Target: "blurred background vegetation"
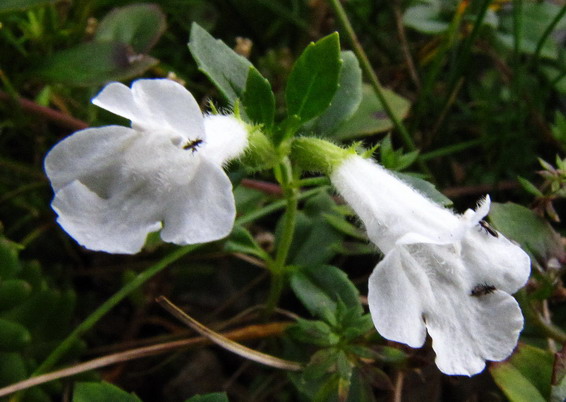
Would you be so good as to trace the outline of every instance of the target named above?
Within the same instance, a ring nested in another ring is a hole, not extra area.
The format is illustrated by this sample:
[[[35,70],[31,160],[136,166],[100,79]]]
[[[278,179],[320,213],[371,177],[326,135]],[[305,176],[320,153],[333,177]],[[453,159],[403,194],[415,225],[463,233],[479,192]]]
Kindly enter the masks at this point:
[[[193,21],[249,59],[271,83],[282,115],[284,85],[292,64],[310,42],[339,30],[344,50],[352,47],[329,2],[320,0],[164,0],[157,3],[99,0],[2,0],[0,8],[0,387],[27,378],[76,325],[142,270],[158,262],[175,247],[153,241],[137,256],[117,256],[83,250],[60,229],[49,206],[53,194],[42,169],[43,156],[57,141],[86,126],[128,123],[90,104],[90,99],[110,80],[128,81],[141,77],[169,77],[184,83],[205,108],[210,98],[220,107],[229,106],[198,69],[186,46]],[[535,280],[530,285],[527,303],[546,319],[554,316],[557,328],[566,322],[560,264],[564,262],[560,217],[564,208],[566,129],[566,6],[563,1],[348,0],[342,3],[359,40],[383,86],[392,91],[387,96],[410,133],[412,143],[398,135],[368,84],[355,115],[331,135],[338,142],[362,141],[366,148],[381,143],[379,158],[388,169],[407,170],[433,183],[462,211],[488,192],[495,201],[513,201],[531,208],[541,243],[530,250],[535,259]],[[117,307],[69,348],[61,363],[71,363],[185,336],[189,332],[155,305],[154,298],[163,294],[213,329],[238,328],[261,321],[253,307],[265,303],[268,275],[258,262],[230,247],[230,241],[213,243],[177,260]],[[70,400],[74,381],[105,379],[146,400],[182,401],[197,393],[226,391],[232,400],[310,400],[313,396],[296,377],[251,363],[218,348],[199,346],[120,364],[35,388],[18,397],[29,401]],[[486,373],[471,379],[443,377],[433,368],[430,347],[417,351],[383,348],[377,365],[367,365],[351,386],[370,400],[388,400],[402,386],[405,400],[503,400],[510,395]],[[327,216],[337,212],[327,193],[306,202],[301,219],[320,234],[298,232],[295,261],[308,261],[311,249],[328,250],[318,263],[332,261],[342,268],[365,296],[367,278],[378,259],[367,244],[334,228]],[[235,189],[240,215],[278,199],[277,188],[262,185],[271,177],[259,175]],[[282,333],[276,338],[261,336],[249,345],[276,354],[309,359],[305,345]],[[269,253],[276,241],[277,213],[253,222],[249,228],[256,243]],[[541,354],[532,359],[543,359],[546,375],[552,371],[549,353],[561,349],[528,325],[524,336],[538,337]],[[280,307],[309,318],[309,308],[286,289]],[[231,177],[237,185],[247,172],[232,165]],[[505,217],[501,213],[495,226],[505,227]]]

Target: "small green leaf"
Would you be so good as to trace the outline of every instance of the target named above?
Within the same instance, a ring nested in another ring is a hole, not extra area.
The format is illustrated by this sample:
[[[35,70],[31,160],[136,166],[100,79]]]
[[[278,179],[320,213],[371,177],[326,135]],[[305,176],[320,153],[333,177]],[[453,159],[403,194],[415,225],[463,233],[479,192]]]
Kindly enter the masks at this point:
[[[362,314],[363,310],[358,298],[359,294],[357,289],[349,279],[345,273],[336,267],[325,265],[320,266],[307,266],[293,273],[290,280],[291,287],[298,298],[313,316],[324,318],[324,315],[329,312],[335,315],[337,311],[337,305],[339,299],[348,307],[354,309],[354,313],[358,314]]]
[[[133,4],[123,7],[115,8],[102,19],[98,25],[95,37],[95,41],[106,42],[118,42],[130,45],[136,53],[147,53],[155,44],[164,32],[166,28],[166,17],[157,4]]]
[[[249,61],[235,52],[220,40],[217,40],[196,23],[192,23],[190,39],[188,46],[193,57],[199,66],[199,70],[205,74],[230,103],[234,103],[236,99],[242,97],[246,87],[248,74],[252,65]]]
[[[95,401],[100,402],[114,402],[118,401],[123,402],[143,402],[138,397],[123,390],[111,384],[103,382],[102,383],[88,382],[80,382],[75,385],[72,402],[91,402]]]
[[[362,98],[362,73],[357,59],[353,52],[349,51],[342,51],[341,55],[343,62],[340,72],[339,85],[337,90],[329,106],[324,113],[315,120],[312,125],[309,124],[308,130],[323,136],[332,136],[332,134],[339,126],[343,122],[350,118],[358,108]]]
[[[337,354],[337,350],[334,348],[329,348],[327,349],[323,349],[318,351],[312,355],[308,365],[305,368],[303,372],[303,378],[309,382],[315,380],[322,378],[326,374],[331,370],[335,365]]]
[[[225,248],[228,252],[232,252],[253,255],[264,261],[269,261],[270,257],[265,250],[260,247],[248,230],[241,226],[235,226],[228,240],[225,244]]]
[[[22,280],[14,279],[9,280],[0,281],[0,311],[7,310],[18,305],[28,298],[31,292],[31,285],[27,282]]]
[[[517,178],[521,186],[527,192],[536,197],[541,197],[544,195],[543,194],[536,186],[526,179],[522,177],[518,176]]]
[[[389,130],[393,127],[393,124],[387,115],[381,103],[373,90],[369,85],[363,84],[363,98],[358,108],[351,118],[341,124],[339,128],[332,134],[332,138],[343,140],[350,139],[357,137],[370,135]],[[403,120],[407,115],[410,108],[410,102],[406,99],[388,89],[384,89],[384,95],[398,119]]]
[[[293,338],[301,342],[326,347],[336,345],[340,339],[338,335],[334,333],[331,327],[323,321],[319,321],[299,319],[296,324],[289,327],[287,331]]]
[[[539,402],[548,401],[550,394],[550,385],[553,361],[552,353],[532,346],[521,344],[514,355],[508,361],[491,364],[490,371],[494,380],[499,387],[505,394],[511,402]]]
[[[295,117],[301,124],[323,113],[329,106],[338,87],[338,80],[342,62],[340,58],[340,47],[338,33],[334,33],[308,45],[296,62],[289,76],[285,92],[285,96],[289,115]]]
[[[326,220],[332,227],[346,235],[350,236],[359,240],[368,241],[367,235],[360,229],[356,226],[349,222],[342,216],[338,216],[334,214],[325,214],[323,215]]]
[[[427,34],[439,34],[447,31],[449,27],[449,23],[441,19],[439,7],[435,4],[420,4],[408,8],[403,16],[403,23],[407,26],[414,29],[419,32]]]
[[[0,279],[4,279],[4,280],[12,278],[23,269],[19,260],[18,254],[21,247],[15,243],[9,240],[4,237],[0,237]]]
[[[75,86],[86,86],[99,85],[109,81],[120,81],[140,75],[159,62],[155,59],[146,55],[136,54],[129,45],[117,42],[88,42],[55,54],[42,65],[37,72],[44,80]]]
[[[186,400],[185,402],[229,402],[228,395],[224,392],[218,392],[216,393],[212,393],[201,395],[196,395]]]
[[[57,0],[2,0],[0,3],[0,13],[10,12],[17,11],[23,11],[35,7],[39,6],[43,6],[55,3]]]
[[[31,341],[31,335],[25,327],[17,323],[0,318],[0,350],[8,352],[19,350],[28,345]]]
[[[491,223],[506,236],[518,242],[531,256],[541,260],[543,264],[553,258],[557,258],[560,262],[565,256],[563,247],[560,237],[546,220],[535,214],[534,212],[523,206],[511,203],[502,204],[498,203],[492,203],[491,207],[491,211],[489,215]]]
[[[262,124],[267,131],[270,131],[273,124],[275,112],[275,98],[268,80],[263,77],[255,67],[250,66],[242,101],[248,118],[254,123]]]

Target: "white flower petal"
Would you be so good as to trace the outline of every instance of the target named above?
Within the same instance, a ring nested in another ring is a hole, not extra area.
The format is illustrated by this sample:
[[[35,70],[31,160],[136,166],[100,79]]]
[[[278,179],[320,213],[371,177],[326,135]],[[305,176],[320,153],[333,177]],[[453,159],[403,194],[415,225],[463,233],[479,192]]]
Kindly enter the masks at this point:
[[[102,183],[108,180],[114,180],[109,177],[115,174],[119,169],[119,165],[125,151],[139,135],[136,131],[125,127],[117,126],[108,126],[97,128],[91,128],[79,131],[59,142],[47,155],[44,162],[44,168],[55,192],[77,179],[88,180],[88,176],[101,185],[96,186],[102,191],[102,187],[107,187]]]
[[[426,337],[426,328],[422,317],[423,311],[423,306],[421,302],[424,293],[430,292],[427,279],[419,266],[407,266],[401,258],[399,248],[388,253],[382,261],[377,265],[369,279],[368,302],[374,324],[379,333],[387,339],[403,343],[415,348],[422,347]]]
[[[476,226],[468,231],[461,243],[461,257],[468,267],[467,274],[471,283],[486,283],[506,292],[512,294],[525,285],[529,277],[531,264],[528,254],[501,234],[496,237],[490,234],[480,227]]]
[[[451,245],[414,244],[399,246],[386,255],[383,261],[379,263],[370,278],[368,298],[371,313],[377,330],[388,339],[418,347],[423,344],[413,340],[419,330],[423,332],[425,326],[433,340],[433,347],[437,355],[437,367],[446,374],[472,375],[484,370],[485,360],[502,360],[511,354],[523,325],[521,310],[513,297],[493,285],[489,278],[478,276],[473,280],[469,274],[475,267],[460,257],[457,248]]]
[[[118,82],[113,82],[104,87],[96,97],[92,99],[92,103],[102,108],[115,114],[136,122],[143,125],[146,120],[145,118],[146,114],[136,103],[130,88]]]
[[[220,165],[241,155],[248,145],[248,135],[247,130],[243,123],[234,117],[227,115],[206,115],[204,119],[204,126],[207,134],[206,141],[206,148],[202,149],[203,154],[210,160]]]
[[[331,175],[332,182],[342,196],[360,217],[365,226],[371,240],[385,253],[392,249],[400,238],[411,232],[427,237],[432,242],[446,243],[463,224],[454,214],[430,200],[391,174],[387,170],[370,160],[364,159],[358,156],[353,156],[344,161]]]
[[[44,166],[56,193],[52,205],[59,216],[58,220],[62,227],[81,244],[90,249],[120,253],[134,253],[141,249],[149,232],[161,230],[163,240],[181,244],[191,244],[218,240],[230,233],[235,215],[235,207],[231,184],[221,166],[224,161],[242,152],[247,145],[247,131],[244,125],[232,117],[220,116],[210,119],[207,130],[213,140],[209,150],[204,127],[204,119],[194,98],[184,87],[170,80],[138,80],[130,88],[118,83],[109,84],[93,101],[96,105],[132,120],[132,129],[114,126],[83,130],[60,142],[48,153]]]
[[[173,130],[178,134],[189,140],[204,139],[206,135],[204,128],[203,117],[198,104],[190,92],[181,85],[174,81],[166,79],[141,79],[134,82],[131,89],[134,101],[142,109],[144,114],[151,117],[143,119],[151,122],[151,127],[143,129],[156,128]]]
[[[383,261],[379,263],[370,277],[368,299],[371,315],[377,330],[386,338],[415,347],[422,346],[427,329],[432,338],[439,368],[447,374],[474,375],[485,368],[485,360],[502,360],[511,354],[523,325],[523,319],[518,303],[509,295],[524,285],[530,274],[530,259],[524,251],[482,221],[489,211],[490,200],[487,196],[475,210],[468,210],[461,217],[433,203],[375,163],[356,156],[346,160],[332,173],[331,180],[342,196],[358,214],[367,228],[369,237],[385,254]]]
[[[59,216],[57,220],[63,229],[68,233],[80,244],[91,250],[129,254],[139,252],[144,244],[148,233],[159,230],[161,226],[158,217],[160,206],[155,200],[141,200],[136,197],[128,197],[127,193],[104,200],[79,181],[75,181],[56,193],[52,206]]]
[[[470,209],[465,212],[464,216],[469,222],[470,226],[474,226],[478,224],[484,218],[488,215],[490,209],[491,201],[489,195],[486,195],[484,199],[480,200],[477,207],[475,211]]]
[[[433,340],[433,348],[437,354],[436,363],[440,370],[446,374],[455,375],[466,375],[470,376],[481,372],[485,366],[485,360],[500,361],[508,357],[512,352],[517,342],[520,332],[523,327],[523,319],[521,310],[514,298],[506,293],[498,290],[486,295],[464,297],[456,293],[451,293],[437,289],[440,296],[436,300],[436,305],[430,310],[435,313],[427,314],[426,322],[427,328]]]
[[[176,193],[171,195],[171,200],[167,205],[164,218],[164,227],[161,233],[162,240],[178,244],[190,244],[217,240],[226,236],[231,232],[235,216],[235,207],[231,182],[221,168],[212,162],[203,160],[190,185],[178,189]]]

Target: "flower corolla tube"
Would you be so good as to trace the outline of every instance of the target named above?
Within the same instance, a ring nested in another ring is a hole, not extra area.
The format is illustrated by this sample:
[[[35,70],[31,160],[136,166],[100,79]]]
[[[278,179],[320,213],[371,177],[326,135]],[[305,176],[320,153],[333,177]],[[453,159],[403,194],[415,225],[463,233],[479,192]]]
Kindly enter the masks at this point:
[[[460,216],[433,202],[376,163],[358,156],[351,156],[338,165],[331,175],[331,179],[340,194],[359,216],[367,231],[369,239],[382,251],[384,257],[375,268],[369,279],[368,301],[371,315],[377,330],[385,338],[417,348],[424,344],[427,331],[431,337],[438,368],[447,375],[473,375],[484,370],[486,360],[500,361],[512,354],[523,326],[523,318],[519,305],[511,295],[525,284],[530,274],[530,258],[522,249],[489,226],[483,219],[488,214],[490,206],[489,196],[481,201],[476,210],[468,210]]]
[[[91,101],[96,105],[131,121],[131,128],[114,125],[81,130],[59,142],[46,156],[44,165],[55,194],[52,204],[62,228],[80,244],[91,250],[130,254],[141,250],[149,233],[159,231],[164,241],[182,245],[213,241],[229,235],[235,218],[235,206],[231,183],[223,169],[223,164],[241,154],[247,146],[247,129],[236,117],[225,115],[203,115],[194,97],[181,84],[165,79],[141,79],[134,82],[130,88],[120,83],[110,83]]]

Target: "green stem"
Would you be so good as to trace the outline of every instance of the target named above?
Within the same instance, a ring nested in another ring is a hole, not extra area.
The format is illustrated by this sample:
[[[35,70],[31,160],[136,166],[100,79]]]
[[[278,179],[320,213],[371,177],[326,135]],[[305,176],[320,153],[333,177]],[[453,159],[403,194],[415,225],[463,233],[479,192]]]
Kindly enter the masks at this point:
[[[292,243],[295,230],[298,208],[298,197],[299,193],[293,175],[292,168],[287,158],[284,163],[280,165],[281,181],[280,183],[284,191],[286,202],[286,210],[283,219],[282,229],[279,236],[275,258],[270,267],[272,274],[270,291],[266,305],[266,314],[268,317],[277,305],[282,291],[285,272],[286,262]]]
[[[383,88],[369,61],[369,60],[358,39],[345,11],[339,0],[328,0],[337,17],[360,63],[361,67],[369,81],[390,120],[392,121],[396,129],[399,133],[404,144],[409,150],[415,150],[417,149],[409,133],[401,121],[394,112],[393,109],[385,97]]]

